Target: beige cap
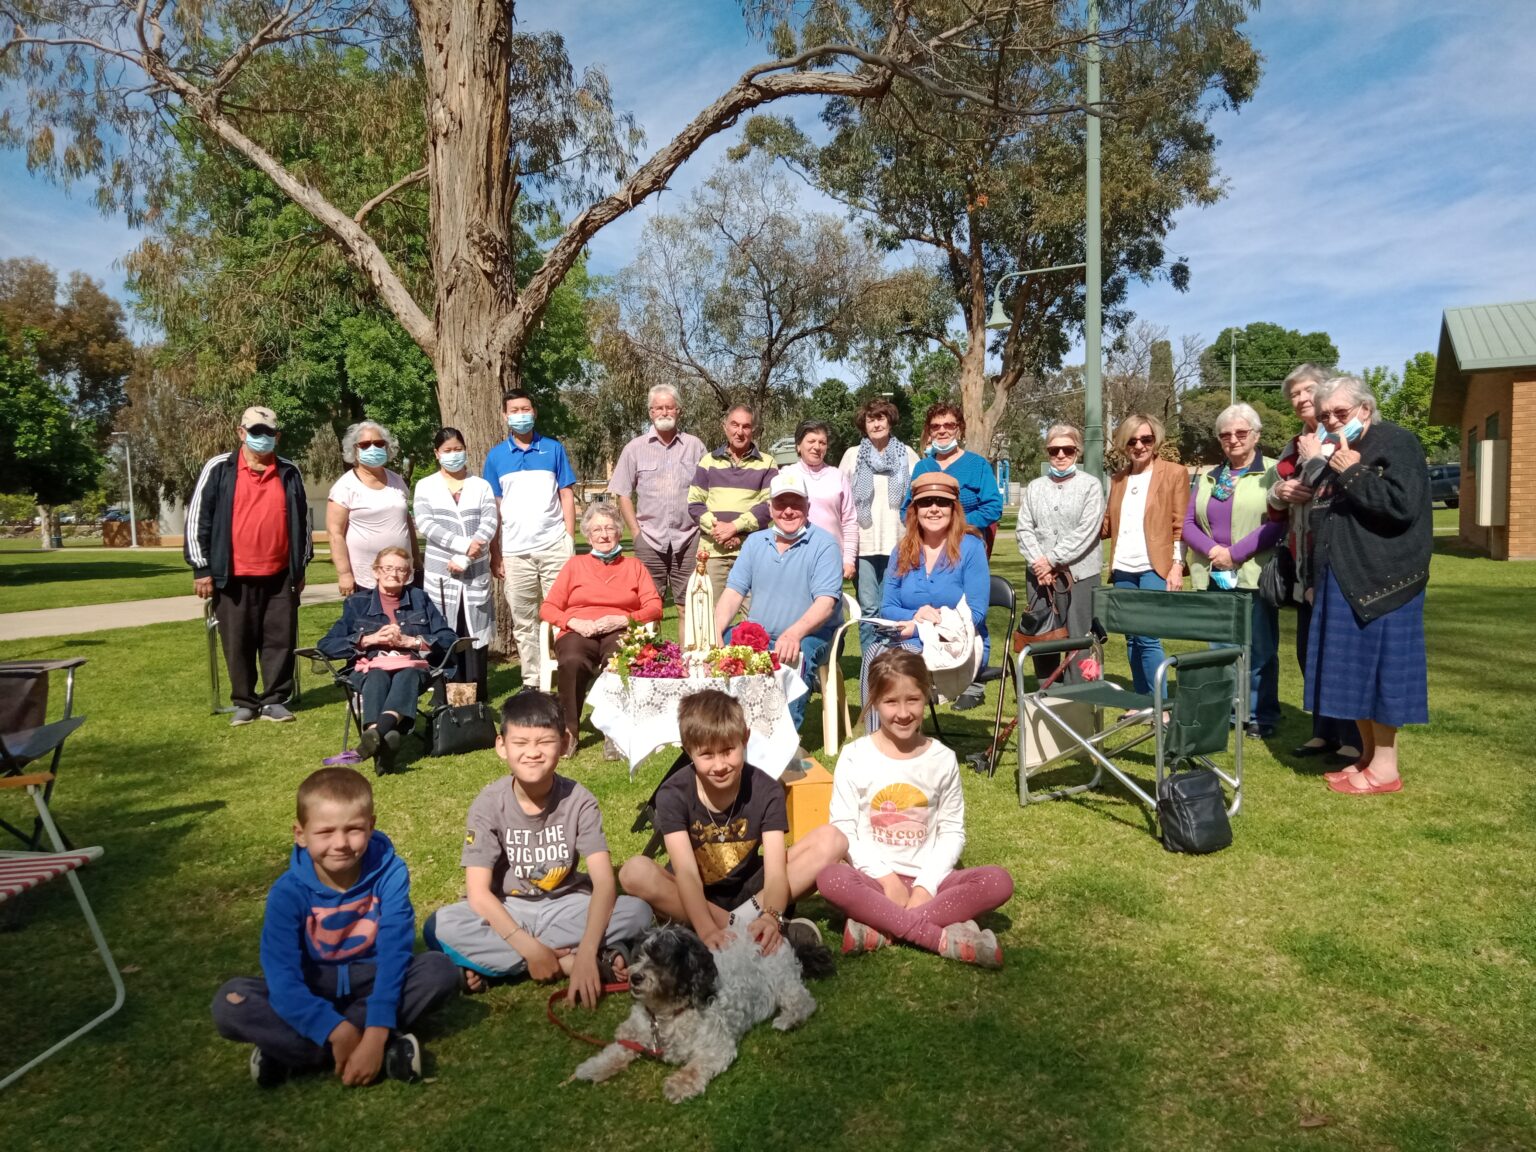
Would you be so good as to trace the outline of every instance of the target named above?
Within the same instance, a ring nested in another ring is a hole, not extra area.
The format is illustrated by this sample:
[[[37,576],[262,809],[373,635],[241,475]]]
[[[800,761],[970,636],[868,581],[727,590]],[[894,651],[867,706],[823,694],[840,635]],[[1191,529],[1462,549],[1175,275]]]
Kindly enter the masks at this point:
[[[941,471],[924,473],[914,478],[911,483],[911,497],[913,501],[926,497],[939,497],[955,502],[959,501],[960,491],[958,483],[955,478]]]
[[[276,415],[270,408],[259,406],[252,406],[245,409],[239,426],[248,429],[260,425],[264,425],[276,431],[280,428]]]
[[[809,500],[807,486],[797,472],[789,471],[779,471],[771,482],[770,487],[770,500],[786,495],[796,495],[803,499]]]

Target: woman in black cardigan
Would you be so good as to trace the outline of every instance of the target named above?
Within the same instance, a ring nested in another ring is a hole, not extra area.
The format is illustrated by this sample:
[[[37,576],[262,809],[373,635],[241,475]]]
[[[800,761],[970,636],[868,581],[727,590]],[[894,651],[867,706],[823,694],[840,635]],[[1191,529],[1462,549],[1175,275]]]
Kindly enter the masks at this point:
[[[1422,446],[1412,432],[1379,418],[1374,397],[1358,378],[1341,375],[1317,386],[1314,401],[1322,426],[1317,434],[1301,437],[1302,476],[1317,484],[1317,503],[1313,511],[1315,588],[1306,676],[1306,706],[1313,713],[1357,722],[1363,742],[1359,761],[1326,777],[1331,790],[1355,796],[1401,791],[1396,737],[1403,724],[1428,722],[1423,606],[1432,549],[1432,523],[1427,464]]]

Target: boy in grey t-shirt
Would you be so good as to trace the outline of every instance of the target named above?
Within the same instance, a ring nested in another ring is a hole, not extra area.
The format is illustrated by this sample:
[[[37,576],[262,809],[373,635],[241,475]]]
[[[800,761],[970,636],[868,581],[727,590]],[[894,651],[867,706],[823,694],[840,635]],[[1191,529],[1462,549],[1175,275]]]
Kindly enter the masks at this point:
[[[429,947],[446,953],[461,967],[468,992],[483,991],[488,978],[530,977],[542,982],[570,976],[570,1001],[595,1006],[604,982],[626,978],[628,946],[648,928],[653,915],[645,901],[619,894],[596,800],[584,786],[554,772],[565,741],[564,717],[558,701],[546,694],[526,689],[504,702],[497,750],[510,771],[481,791],[469,809],[461,862],[466,871],[467,900],[439,909],[425,923],[423,933]],[[587,861],[585,874],[576,868],[580,859]]]

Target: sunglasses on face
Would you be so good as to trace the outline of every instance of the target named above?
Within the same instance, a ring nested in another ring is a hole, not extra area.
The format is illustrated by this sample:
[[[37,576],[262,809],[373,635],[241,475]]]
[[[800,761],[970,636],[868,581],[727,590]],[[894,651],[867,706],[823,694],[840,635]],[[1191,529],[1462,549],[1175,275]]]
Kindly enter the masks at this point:
[[[269,426],[264,425],[248,426],[245,430],[251,434],[262,436],[271,436],[277,434],[277,430]]]
[[[1135,437],[1128,438],[1127,447],[1138,446],[1144,446],[1149,447],[1155,444],[1155,437],[1151,435]]]
[[[929,431],[937,433],[950,432],[958,431],[959,427],[958,423],[954,422],[949,422],[945,423],[933,423],[928,426]]]
[[[1046,450],[1048,455],[1053,457],[1060,456],[1064,456],[1068,458],[1074,458],[1078,453],[1077,447],[1069,445],[1067,446],[1047,446]]]
[[[942,497],[923,497],[914,501],[915,506],[919,509],[933,508],[938,507],[949,507],[952,503],[949,499]]]
[[[371,439],[367,440],[358,440],[357,447],[362,449],[373,448],[388,448],[388,442],[381,439]]]
[[[1223,432],[1218,435],[1218,439],[1223,443],[1243,443],[1251,434],[1249,430],[1236,430],[1229,432]]]

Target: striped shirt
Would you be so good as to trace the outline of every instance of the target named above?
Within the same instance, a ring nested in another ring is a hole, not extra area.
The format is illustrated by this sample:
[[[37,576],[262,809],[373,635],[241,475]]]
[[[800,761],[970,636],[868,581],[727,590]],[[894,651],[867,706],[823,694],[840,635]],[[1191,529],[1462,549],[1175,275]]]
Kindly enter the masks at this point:
[[[609,492],[626,497],[638,496],[636,519],[642,538],[661,552],[671,547],[686,549],[699,531],[688,505],[689,489],[697,466],[706,451],[702,441],[690,434],[677,432],[669,445],[653,429],[629,441],[622,451],[609,482]]]
[[[560,490],[575,487],[576,477],[563,447],[559,442],[535,433],[525,450],[511,436],[494,446],[487,455],[483,476],[498,500],[502,526],[503,555],[520,556],[542,551],[555,545],[566,532],[564,513],[559,496]]]
[[[772,459],[753,446],[739,463],[732,455],[727,444],[700,458],[689,492],[689,513],[700,529],[700,551],[707,556],[738,552],[747,536],[768,523],[768,491],[777,469]],[[711,532],[716,522],[736,524],[738,533],[730,545],[722,549],[714,543]]]

